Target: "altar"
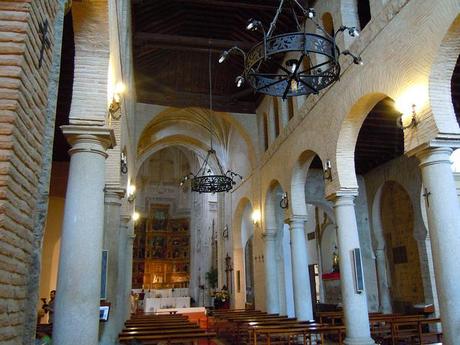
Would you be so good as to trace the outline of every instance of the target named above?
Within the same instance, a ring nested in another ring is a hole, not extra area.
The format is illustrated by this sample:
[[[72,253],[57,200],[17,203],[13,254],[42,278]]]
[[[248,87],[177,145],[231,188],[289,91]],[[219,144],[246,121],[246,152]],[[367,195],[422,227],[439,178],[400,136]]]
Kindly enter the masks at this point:
[[[186,308],[190,308],[190,297],[161,297],[157,298],[146,298],[144,301],[144,312],[156,312],[162,309],[171,309]]]

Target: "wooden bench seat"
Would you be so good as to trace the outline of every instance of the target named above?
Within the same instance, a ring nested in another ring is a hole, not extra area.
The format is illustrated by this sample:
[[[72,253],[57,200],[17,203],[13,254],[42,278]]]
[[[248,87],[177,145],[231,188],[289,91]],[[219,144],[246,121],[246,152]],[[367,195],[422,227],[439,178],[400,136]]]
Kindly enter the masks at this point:
[[[185,333],[165,334],[145,335],[133,336],[129,336],[119,337],[120,344],[129,344],[131,341],[136,340],[140,341],[142,345],[150,345],[157,344],[160,342],[165,342],[169,344],[188,342],[196,341],[204,339],[208,340],[208,344],[210,344],[211,340],[216,337],[216,333],[203,331],[200,333],[191,333],[183,332]]]

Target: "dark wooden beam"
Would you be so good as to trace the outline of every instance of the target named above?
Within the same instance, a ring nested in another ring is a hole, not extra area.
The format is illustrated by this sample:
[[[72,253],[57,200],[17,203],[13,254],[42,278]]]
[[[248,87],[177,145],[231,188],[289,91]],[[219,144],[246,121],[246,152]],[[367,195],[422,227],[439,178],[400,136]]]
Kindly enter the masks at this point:
[[[203,93],[181,92],[160,92],[140,90],[137,95],[138,102],[183,108],[188,107],[196,107],[209,108],[209,95]],[[213,95],[213,109],[217,111],[248,113],[255,114],[255,102],[232,101],[229,96],[221,96]]]
[[[229,8],[244,9],[248,9],[262,11],[276,11],[277,7],[276,5],[267,5],[255,4],[243,3],[236,1],[229,1],[207,0],[177,0],[178,3],[195,4],[206,6],[218,7]]]
[[[171,49],[184,49],[184,47],[197,48],[228,49],[234,46],[237,46],[246,51],[254,45],[252,43],[227,40],[197,37],[193,37],[174,35],[158,34],[142,32],[135,33],[134,39],[135,45],[149,44],[150,46],[154,45],[158,45],[162,47],[168,46]]]

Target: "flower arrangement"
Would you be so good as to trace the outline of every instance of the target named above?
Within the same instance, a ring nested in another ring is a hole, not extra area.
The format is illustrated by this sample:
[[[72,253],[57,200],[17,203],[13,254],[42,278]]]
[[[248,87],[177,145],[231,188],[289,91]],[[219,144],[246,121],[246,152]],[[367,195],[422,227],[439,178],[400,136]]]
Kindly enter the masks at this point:
[[[228,309],[230,305],[230,296],[228,290],[224,289],[217,291],[213,294],[214,300],[214,307],[217,309]]]
[[[227,301],[229,301],[230,297],[228,291],[224,289],[223,290],[217,291],[214,294],[214,299],[218,301],[224,303]]]

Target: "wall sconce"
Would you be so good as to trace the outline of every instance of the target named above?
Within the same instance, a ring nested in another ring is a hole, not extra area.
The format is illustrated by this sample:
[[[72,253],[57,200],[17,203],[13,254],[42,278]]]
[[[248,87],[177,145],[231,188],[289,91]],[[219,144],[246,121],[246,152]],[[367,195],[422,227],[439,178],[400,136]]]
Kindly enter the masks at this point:
[[[404,113],[400,116],[397,118],[396,123],[397,127],[403,130],[416,127],[417,123],[418,123],[416,117],[416,105],[412,103],[411,119],[410,123],[406,125],[404,125]]]
[[[223,230],[222,235],[223,239],[226,239],[224,240],[228,239],[229,235],[229,232],[228,225],[225,225]]]
[[[285,191],[282,195],[280,203],[280,207],[283,209],[287,209],[289,207],[289,203],[287,191],[286,193]]]
[[[324,170],[324,177],[323,175],[324,180],[332,181],[332,167],[331,162],[328,158],[326,161],[326,164]]]
[[[140,216],[141,215],[137,212],[134,212],[132,216],[132,219],[135,223],[138,219],[139,221]]]
[[[251,217],[254,225],[258,225],[260,222],[261,218],[261,214],[259,210],[254,210]]]
[[[120,165],[120,170],[122,174],[127,174],[128,170],[128,166],[127,157],[125,153],[123,152],[121,152]]]
[[[134,201],[136,196],[135,195],[136,188],[135,185],[131,184],[128,186],[127,193],[127,199],[130,203]]]
[[[125,88],[124,84],[120,82],[115,87],[114,93],[113,94],[112,101],[109,106],[108,113],[109,111],[110,118],[117,120],[119,120],[121,116],[121,95],[125,92]]]

